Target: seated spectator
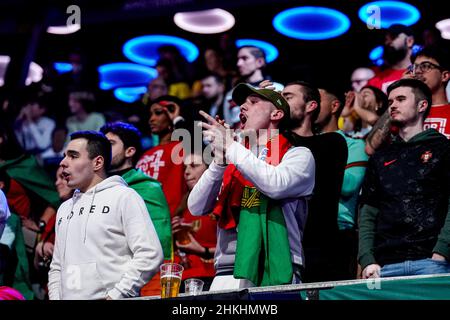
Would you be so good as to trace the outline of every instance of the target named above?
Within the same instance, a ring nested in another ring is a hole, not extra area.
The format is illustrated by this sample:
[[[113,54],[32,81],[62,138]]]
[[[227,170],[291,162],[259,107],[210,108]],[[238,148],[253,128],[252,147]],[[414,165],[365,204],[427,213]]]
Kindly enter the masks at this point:
[[[63,127],[57,127],[52,131],[51,143],[50,147],[40,154],[39,159],[43,166],[49,174],[50,176],[54,176],[64,155],[64,145],[67,138],[67,128]]]
[[[147,92],[143,95],[142,100],[142,104],[146,105],[157,99],[162,96],[167,95],[168,95],[168,87],[164,79],[160,76],[158,76],[149,82],[147,88]]]
[[[151,128],[152,134],[157,135],[159,140],[159,145],[151,148],[144,153],[136,164],[136,168],[141,170],[148,176],[160,182],[169,206],[170,212],[172,217],[178,212],[182,212],[184,209],[182,204],[182,200],[186,193],[186,188],[183,176],[182,149],[182,144],[178,141],[171,141],[171,136],[174,129],[174,123],[180,113],[180,106],[176,102],[180,100],[169,96],[163,96],[150,105],[150,113],[149,124]]]
[[[157,61],[156,69],[158,72],[158,76],[164,80],[168,87],[168,95],[175,96],[180,99],[186,99],[192,96],[191,89],[189,84],[185,78],[180,74],[176,74],[173,68],[173,63],[169,60],[164,58]]]
[[[184,268],[182,280],[193,278],[201,278],[204,282],[203,290],[208,291],[215,274],[214,265],[214,255],[216,247],[217,219],[213,214],[197,217],[193,216],[186,207],[182,215],[172,217],[172,232],[174,236],[176,248],[175,253],[175,261],[181,264]],[[201,153],[190,153],[185,156],[184,163],[185,167],[184,176],[188,190],[191,191],[208,167],[203,160]]]
[[[354,138],[365,138],[372,128],[372,127],[386,110],[388,106],[387,103],[387,96],[380,89],[370,86],[365,86],[358,92],[351,91],[346,94],[346,101],[345,105],[349,107],[347,108],[357,116],[352,130],[345,133]]]
[[[52,119],[45,116],[47,109],[46,103],[42,98],[32,97],[24,104],[15,122],[15,133],[18,141],[25,151],[32,154],[39,154],[48,148],[51,143],[51,136],[52,132],[55,127],[55,121]]]
[[[368,85],[373,86],[380,89],[384,92],[386,92],[388,86],[395,81],[401,79],[408,67],[414,43],[414,38],[413,31],[407,26],[399,24],[393,24],[385,31],[385,35],[383,51],[383,56],[384,64],[379,72],[377,72],[373,78],[369,80]]]
[[[52,214],[46,221],[42,220],[40,225],[41,231],[40,237],[35,249],[34,262],[34,268],[38,271],[40,284],[45,290],[47,292],[48,273],[53,254],[55,238],[55,232],[56,214]],[[55,187],[62,202],[70,198],[71,198],[74,190],[67,186],[67,182],[62,174],[63,168],[59,167],[56,173]]]
[[[95,98],[93,93],[85,91],[76,91],[71,93],[70,93],[68,102],[70,110],[73,115],[68,118],[67,117],[66,126],[68,130],[68,137],[72,133],[78,131],[94,130],[95,131],[99,130],[101,126],[105,125],[105,120],[104,116],[100,113],[94,112],[95,106]]]

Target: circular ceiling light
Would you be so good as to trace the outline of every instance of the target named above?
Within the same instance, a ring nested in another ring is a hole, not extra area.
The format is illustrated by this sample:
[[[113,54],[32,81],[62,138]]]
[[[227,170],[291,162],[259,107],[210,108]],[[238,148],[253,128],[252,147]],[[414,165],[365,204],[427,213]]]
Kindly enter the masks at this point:
[[[235,23],[235,19],[233,15],[227,11],[222,9],[216,8],[215,9],[203,10],[199,11],[176,13],[174,16],[174,23],[180,28],[187,31],[195,33],[204,34],[214,34],[224,32],[232,28]]]
[[[73,67],[71,63],[65,62],[54,62],[53,65],[54,69],[60,74],[66,73],[72,71]]]
[[[158,74],[156,69],[144,66],[131,63],[111,63],[98,67],[98,71],[100,75],[100,83],[99,85],[101,89],[106,90],[121,87],[125,87],[146,86],[150,80],[156,78]]]
[[[358,13],[359,17],[364,23],[368,23],[375,18],[373,12],[374,8],[379,8],[380,17],[378,17],[381,28],[389,28],[393,24],[402,24],[408,26],[415,24],[420,18],[421,14],[417,8],[410,4],[398,1],[376,1],[368,3],[361,7]]]
[[[80,24],[70,24],[72,25],[56,26],[49,26],[47,29],[47,33],[62,35],[74,33],[81,29],[81,28]]]
[[[239,48],[245,46],[254,46],[259,48],[263,50],[266,56],[266,62],[269,63],[273,61],[278,57],[279,53],[277,48],[273,45],[267,42],[259,40],[253,39],[237,39],[235,43],[237,48]]]
[[[34,62],[31,62],[29,68],[28,75],[25,81],[25,85],[29,85],[34,82],[39,82],[43,77],[43,69],[41,66]]]
[[[442,20],[436,23],[436,28],[441,31],[441,36],[443,39],[447,39],[450,40],[450,19],[444,19],[446,20]]]
[[[117,99],[127,103],[132,103],[138,100],[142,94],[143,94],[147,92],[147,87],[145,86],[141,86],[137,87],[124,87],[118,88],[114,90],[114,95]]]
[[[289,37],[305,40],[321,40],[339,36],[347,31],[350,26],[350,21],[346,15],[336,10],[328,8],[322,7],[305,6],[288,9],[277,14],[273,20],[272,24],[277,31]]]
[[[172,45],[178,48],[181,54],[185,57],[188,62],[192,62],[199,56],[199,49],[192,43],[184,39],[178,37],[163,35],[147,35],[134,38],[126,42],[123,47],[123,52],[126,57],[132,61],[138,63],[151,66],[155,66],[159,58],[159,55],[157,50],[160,46],[167,45]]]
[[[373,62],[372,63],[378,66],[380,66],[384,63],[383,58],[384,49],[383,46],[378,46],[376,47],[370,51],[369,55],[369,59]]]

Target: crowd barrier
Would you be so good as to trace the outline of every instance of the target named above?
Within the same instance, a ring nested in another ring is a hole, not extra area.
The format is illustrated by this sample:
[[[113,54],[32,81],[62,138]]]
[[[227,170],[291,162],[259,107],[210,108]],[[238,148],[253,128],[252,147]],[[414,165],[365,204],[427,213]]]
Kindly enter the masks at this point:
[[[176,298],[171,298],[171,300],[278,300],[450,300],[450,274],[415,276],[384,278],[361,280],[338,281],[264,287],[259,287],[234,290],[227,290],[211,292],[203,292],[195,296],[190,296],[186,294],[181,294]],[[161,299],[157,296],[144,297],[136,298],[136,300],[150,300]]]

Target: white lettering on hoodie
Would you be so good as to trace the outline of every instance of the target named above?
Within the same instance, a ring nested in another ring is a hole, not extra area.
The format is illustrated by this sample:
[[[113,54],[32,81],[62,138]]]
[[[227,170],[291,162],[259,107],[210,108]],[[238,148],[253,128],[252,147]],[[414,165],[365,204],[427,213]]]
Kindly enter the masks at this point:
[[[144,202],[140,196],[132,189],[128,187],[125,181],[119,176],[111,176],[84,193],[77,190],[71,199],[64,202],[58,210],[56,224],[56,238],[52,262],[50,267],[48,288],[50,299],[104,299],[108,296],[115,299],[138,296],[141,288],[158,270],[163,260],[162,248]]]

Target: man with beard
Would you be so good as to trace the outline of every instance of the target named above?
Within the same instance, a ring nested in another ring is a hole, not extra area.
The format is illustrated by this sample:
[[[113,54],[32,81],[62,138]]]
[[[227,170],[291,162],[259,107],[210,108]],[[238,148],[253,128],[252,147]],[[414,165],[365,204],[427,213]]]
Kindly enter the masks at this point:
[[[224,103],[225,87],[223,79],[220,75],[213,73],[209,73],[201,80],[202,86],[202,94],[208,104],[206,112],[215,118],[216,114],[217,116],[222,119],[224,114],[224,109],[223,111]]]
[[[360,212],[359,235],[359,261],[363,269],[363,278],[371,278],[433,274],[450,272],[450,216],[449,212],[450,152],[449,142],[444,136],[433,129],[424,130],[424,121],[431,104],[431,90],[421,81],[414,79],[401,79],[388,87],[389,116],[399,129],[399,133],[391,144],[376,153],[369,161],[363,188],[363,205]]]
[[[338,93],[331,88],[326,87],[319,89],[320,95],[320,112],[316,122],[319,128],[321,133],[326,133],[337,132],[345,138],[348,149],[348,158],[344,173],[344,180],[342,186],[339,202],[338,218],[337,221],[339,229],[337,240],[338,253],[334,262],[334,268],[340,279],[354,279],[356,272],[356,261],[358,242],[356,223],[357,217],[357,209],[361,185],[363,181],[366,169],[368,157],[364,150],[365,144],[363,139],[355,139],[345,135],[343,131],[338,130],[338,118],[343,108],[343,104]]]
[[[435,46],[425,47],[410,58],[412,63],[409,67],[405,77],[411,77],[419,80],[425,83],[430,89],[432,93],[432,105],[424,123],[424,129],[433,128],[443,134],[450,139],[450,106],[446,94],[446,87],[450,78],[450,64],[447,51]],[[390,132],[391,124],[389,116],[385,113],[377,122],[366,140],[366,151],[370,156],[387,141]]]
[[[408,68],[414,42],[414,37],[411,29],[401,24],[392,24],[387,30],[385,37],[383,56],[386,66],[386,67],[376,74],[368,83],[368,85],[376,87],[385,92],[388,86],[395,81],[401,79],[407,68]]]
[[[155,228],[162,247],[165,259],[171,259],[171,254],[172,239],[171,232],[171,224],[169,208],[160,184],[158,181],[146,175],[141,171],[134,168],[141,154],[141,144],[140,139],[141,135],[137,128],[127,123],[118,122],[105,124],[100,130],[107,137],[111,144],[112,148],[112,158],[109,171],[109,175],[118,175],[123,178],[130,188],[134,189],[143,199]]]
[[[305,268],[302,278],[302,282],[314,282],[343,280],[342,274],[337,266],[338,256],[341,249],[337,247],[338,229],[338,212],[339,200],[344,177],[344,172],[347,162],[348,148],[344,137],[336,132],[328,132],[321,134],[313,134],[313,128],[319,116],[321,107],[321,96],[318,89],[303,81],[295,81],[286,85],[281,93],[289,104],[291,112],[291,127],[290,140],[293,145],[305,147],[311,150],[316,164],[314,191],[308,205],[308,217],[305,225],[303,242],[305,251]]]

